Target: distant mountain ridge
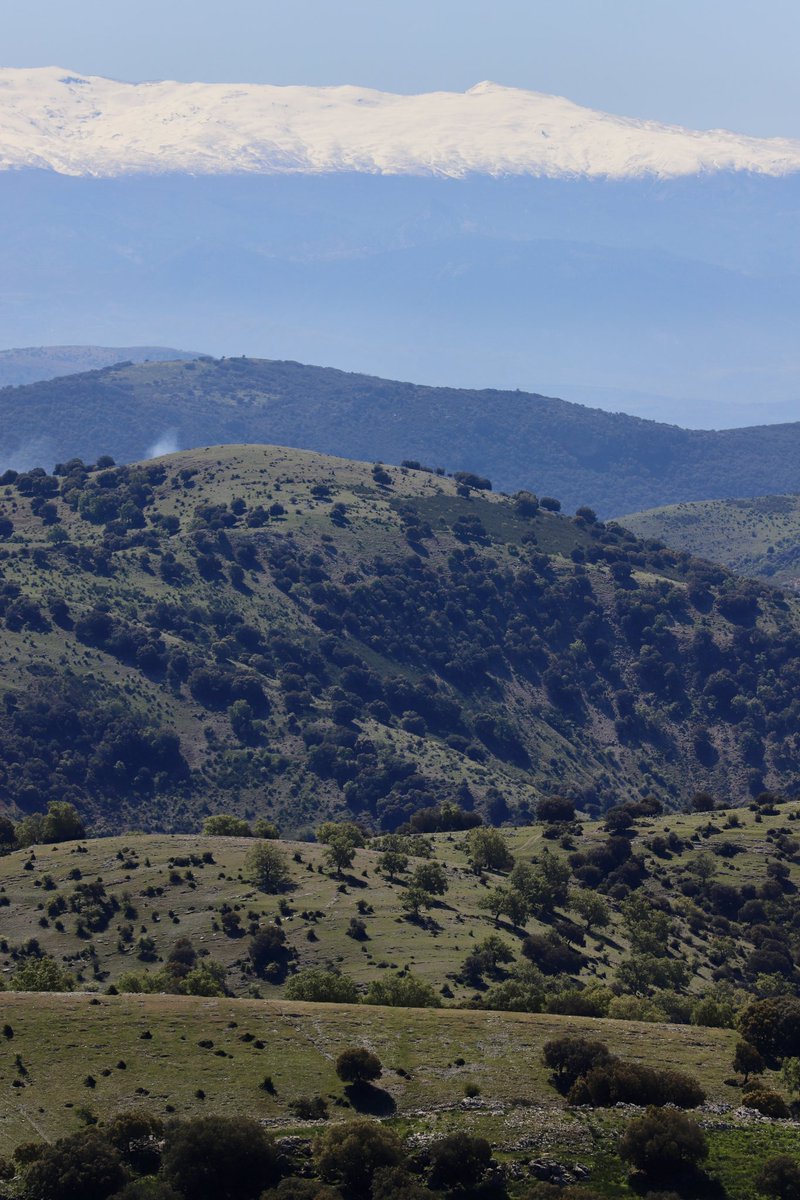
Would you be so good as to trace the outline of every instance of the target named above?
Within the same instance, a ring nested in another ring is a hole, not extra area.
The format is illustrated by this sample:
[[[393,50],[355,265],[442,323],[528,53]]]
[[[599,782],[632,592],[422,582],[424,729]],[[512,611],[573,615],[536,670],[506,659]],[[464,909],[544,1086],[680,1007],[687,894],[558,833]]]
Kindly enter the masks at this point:
[[[137,363],[147,361],[191,360],[199,355],[163,346],[140,346],[114,347],[77,345],[73,346],[39,346],[0,350],[0,387],[14,386],[37,382],[71,374],[84,372],[110,366],[126,361]]]
[[[482,82],[465,93],[395,95],[358,87],[281,87],[242,83],[218,84],[166,82],[128,83],[53,68],[0,69],[0,169],[43,169],[68,175],[113,176],[140,172],[158,174],[176,171],[195,174],[250,173],[266,174],[352,172],[462,177],[471,174],[625,178],[672,177],[727,170],[779,176],[800,170],[800,142],[783,138],[761,139],[718,130],[704,132],[597,112],[559,97]]]
[[[583,387],[604,389],[603,405],[671,421],[687,408],[672,410],[668,401],[696,401],[693,424],[742,425],[800,417],[800,363],[793,351],[800,314],[800,173],[777,177],[723,171],[664,180],[471,175],[465,178],[347,173],[276,175],[127,175],[114,178],[74,177],[43,169],[0,172],[0,223],[13,232],[0,262],[0,321],[5,346],[89,343],[112,346],[154,344],[320,363],[395,379],[416,379],[462,387],[521,388],[583,401]],[[665,398],[632,408],[608,395],[618,390]]]
[[[800,422],[717,431],[688,430],[525,392],[427,387],[290,362],[242,358],[202,359],[191,362],[150,363],[112,368],[0,391],[0,465],[48,465],[78,456],[90,462],[105,452],[126,463],[165,448],[180,449],[227,443],[273,443],[356,459],[397,463],[411,458],[432,466],[480,472],[504,492],[524,489],[559,497],[570,510],[589,503],[602,517],[684,501],[800,490]]]

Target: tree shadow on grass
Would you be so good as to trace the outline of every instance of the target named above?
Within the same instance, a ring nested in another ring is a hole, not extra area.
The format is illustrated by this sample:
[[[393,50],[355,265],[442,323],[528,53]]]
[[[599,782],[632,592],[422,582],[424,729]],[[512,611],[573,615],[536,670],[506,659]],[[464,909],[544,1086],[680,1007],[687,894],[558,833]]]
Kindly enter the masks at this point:
[[[355,1111],[377,1117],[387,1117],[393,1115],[396,1110],[396,1103],[392,1096],[385,1090],[368,1083],[350,1084],[345,1089],[346,1096]]]
[[[656,1180],[652,1177],[637,1173],[632,1174],[629,1180],[632,1191],[639,1196],[643,1196],[650,1192],[664,1191],[668,1194],[673,1193],[685,1200],[727,1200],[727,1192],[721,1182],[699,1169],[689,1169],[678,1175],[672,1175]]]

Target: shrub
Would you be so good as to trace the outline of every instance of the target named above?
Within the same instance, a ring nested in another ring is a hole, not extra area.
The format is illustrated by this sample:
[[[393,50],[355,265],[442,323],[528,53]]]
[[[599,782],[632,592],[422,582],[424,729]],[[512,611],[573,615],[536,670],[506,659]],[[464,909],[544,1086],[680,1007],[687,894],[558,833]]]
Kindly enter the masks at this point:
[[[761,1194],[783,1200],[800,1200],[800,1162],[787,1155],[778,1155],[768,1160],[763,1164],[754,1181],[755,1188]]]
[[[179,1194],[165,1181],[151,1177],[147,1177],[129,1183],[119,1192],[115,1194],[113,1200],[181,1200]]]
[[[608,1015],[612,997],[610,992],[603,988],[595,986],[581,989],[571,989],[554,995],[549,998],[547,1004],[547,1012],[565,1015],[574,1015],[600,1018]]]
[[[288,1178],[281,1181],[277,1187],[268,1189],[262,1193],[261,1200],[342,1200],[342,1195],[340,1191],[316,1180],[300,1178]]]
[[[606,1200],[601,1194],[593,1189],[580,1186],[562,1188],[552,1183],[540,1181],[528,1185],[521,1191],[515,1194],[518,1200]],[[677,1195],[648,1193],[647,1200],[681,1200]]]
[[[573,800],[558,796],[540,799],[536,808],[536,816],[539,821],[551,824],[570,823],[575,819],[575,804]]]
[[[742,1106],[755,1110],[768,1117],[775,1119],[789,1118],[789,1110],[783,1098],[776,1092],[767,1088],[755,1088],[745,1093],[742,1097]]]
[[[319,1174],[323,1180],[341,1185],[346,1192],[351,1191],[357,1195],[367,1192],[377,1171],[383,1167],[393,1167],[400,1164],[403,1156],[400,1141],[395,1133],[376,1122],[365,1120],[356,1120],[334,1125],[318,1138],[314,1145],[314,1159]]]
[[[258,818],[253,825],[253,836],[263,840],[279,840],[280,832],[276,824],[263,818]]]
[[[51,957],[46,954],[39,957],[30,956],[24,959],[17,968],[12,979],[14,990],[21,992],[68,992],[74,989],[74,978]]]
[[[324,1097],[318,1095],[311,1097],[303,1096],[289,1103],[289,1107],[294,1116],[301,1120],[325,1120],[328,1116],[328,1106]]]
[[[268,967],[281,961],[286,955],[285,945],[286,941],[286,936],[282,928],[276,925],[269,925],[258,930],[251,940],[249,954],[253,969],[258,975],[262,975]]]
[[[310,968],[301,971],[291,977],[286,986],[284,994],[286,999],[319,1003],[357,1003],[359,998],[358,990],[354,981],[347,976],[337,972]]]
[[[650,1178],[668,1178],[695,1167],[708,1156],[708,1144],[706,1136],[697,1123],[678,1111],[667,1109],[649,1109],[644,1116],[631,1121],[626,1128],[619,1145],[619,1155],[624,1162],[628,1162]]]
[[[430,1187],[437,1188],[465,1187],[476,1184],[491,1162],[492,1154],[490,1143],[485,1139],[458,1132],[441,1138],[433,1142],[430,1147]]]
[[[145,1109],[134,1109],[116,1115],[102,1131],[124,1162],[139,1174],[151,1174],[157,1172],[161,1163],[160,1140],[163,1133],[163,1123],[159,1117]]]
[[[348,1048],[338,1056],[335,1066],[336,1073],[340,1080],[346,1083],[356,1085],[362,1085],[379,1078],[382,1073],[382,1066],[377,1056],[364,1048]]]
[[[374,1175],[371,1194],[373,1200],[430,1200],[431,1193],[419,1180],[414,1178],[404,1167],[381,1167]]]
[[[504,1011],[539,1012],[543,1009],[545,995],[544,986],[544,977],[540,971],[529,963],[520,965],[507,980],[494,987],[485,995],[482,1004],[484,1008]]]
[[[543,1051],[543,1063],[554,1072],[559,1083],[566,1088],[570,1087],[582,1076],[586,1075],[595,1066],[609,1061],[612,1058],[607,1046],[602,1042],[569,1035],[546,1042]]]
[[[585,960],[582,954],[552,935],[533,934],[526,937],[521,944],[522,953],[546,975],[570,974],[575,975],[581,970]]]
[[[396,1007],[441,1007],[441,998],[430,984],[410,974],[402,976],[396,975],[387,979],[376,980],[371,983],[364,998],[364,1003],[369,1004]]]
[[[586,1075],[576,1081],[569,1093],[570,1103],[591,1105],[595,1107],[610,1107],[618,1103],[631,1103],[639,1105],[661,1106],[671,1104],[681,1108],[696,1108],[705,1101],[705,1093],[698,1083],[686,1074],[670,1070],[657,1071],[642,1064],[627,1063],[614,1058],[594,1066]]]
[[[203,823],[202,831],[205,836],[243,837],[253,837],[253,832],[247,821],[232,814],[221,813],[210,816]]]
[[[277,1153],[274,1144],[257,1121],[245,1118],[201,1117],[182,1122],[177,1122],[168,1128],[163,1155],[163,1176],[188,1200],[206,1200],[211,1195],[217,1200],[257,1200],[264,1188],[276,1182],[279,1175]]]
[[[92,1129],[57,1140],[52,1146],[47,1146],[27,1170],[24,1182],[24,1196],[30,1200],[105,1200],[119,1190],[125,1181],[125,1174],[119,1155],[99,1131]]]
[[[627,995],[615,996],[609,1002],[607,1015],[613,1019],[657,1023],[664,1020],[664,1014],[652,1001],[644,997]]]

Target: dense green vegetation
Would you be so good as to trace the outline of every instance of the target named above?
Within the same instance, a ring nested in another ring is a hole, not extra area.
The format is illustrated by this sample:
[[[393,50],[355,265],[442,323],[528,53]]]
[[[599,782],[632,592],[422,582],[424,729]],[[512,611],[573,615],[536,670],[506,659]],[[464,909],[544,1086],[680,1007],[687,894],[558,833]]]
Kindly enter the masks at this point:
[[[637,793],[674,805],[704,787],[728,802],[789,785],[797,771],[799,632],[793,601],[595,519],[590,509],[566,519],[547,498],[496,496],[479,476],[450,479],[426,469],[370,466],[273,448],[215,448],[126,468],[101,459],[91,470],[75,460],[41,472],[0,475],[0,797],[17,813],[41,811],[51,799],[71,802],[100,829],[125,828],[193,829],[213,809],[275,817],[285,833],[313,825],[323,813],[348,811],[369,827],[395,830],[420,811],[448,802],[496,821],[526,821],[542,793],[568,793],[591,812]]]
[[[800,632],[793,600],[597,520],[588,508],[568,520],[548,498],[495,496],[481,476],[451,479],[422,468],[371,466],[267,447],[228,447],[177,455],[140,466],[58,464],[55,475],[40,471],[0,476],[0,796],[17,815],[43,811],[49,800],[69,801],[100,831],[133,827],[190,830],[211,810],[274,818],[285,833],[313,826],[322,814],[350,812],[369,828],[393,830],[443,802],[493,821],[527,821],[542,794],[567,792],[589,811],[600,811],[624,797],[654,795],[671,805],[704,788],[729,803],[788,786],[798,770],[797,724]]]
[[[748,499],[712,500],[678,504],[621,517],[619,522],[640,537],[661,539],[671,546],[722,564],[742,575],[797,589],[800,584],[800,495],[769,495]]]
[[[276,443],[359,459],[398,463],[407,458],[488,475],[505,491],[527,488],[559,497],[569,511],[588,503],[603,516],[677,502],[800,489],[800,423],[713,432],[689,430],[525,393],[431,388],[298,364],[241,358],[123,366],[2,391],[0,399],[7,462],[47,431],[55,455],[65,459],[79,454],[88,461],[107,451],[125,463],[139,459],[166,430],[180,448],[227,443]]]
[[[0,1082],[0,1197],[18,1200],[425,1200],[542,1200],[633,1196],[795,1197],[800,1176],[800,842],[794,785],[800,765],[800,616],[795,598],[602,521],[585,505],[569,518],[551,496],[499,495],[477,464],[449,475],[410,459],[398,468],[266,446],[223,446],[120,467],[109,457],[0,476]],[[251,368],[199,362],[201,377]]]

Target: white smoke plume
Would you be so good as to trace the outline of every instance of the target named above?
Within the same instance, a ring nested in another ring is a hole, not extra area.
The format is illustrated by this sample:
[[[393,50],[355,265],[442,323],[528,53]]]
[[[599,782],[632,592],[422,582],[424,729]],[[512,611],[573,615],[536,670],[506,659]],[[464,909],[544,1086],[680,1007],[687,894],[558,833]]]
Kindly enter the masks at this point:
[[[160,435],[157,439],[148,449],[145,456],[148,459],[155,458],[170,454],[176,453],[179,449],[177,434],[176,429],[168,429]]]

